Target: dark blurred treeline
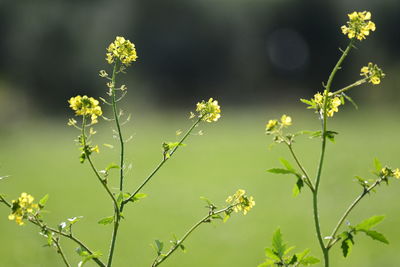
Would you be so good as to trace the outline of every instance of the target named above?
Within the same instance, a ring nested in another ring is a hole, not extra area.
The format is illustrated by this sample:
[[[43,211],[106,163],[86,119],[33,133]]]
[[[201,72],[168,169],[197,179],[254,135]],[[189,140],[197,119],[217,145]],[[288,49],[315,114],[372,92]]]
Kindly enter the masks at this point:
[[[90,0],[14,1],[0,0],[0,49],[2,56],[0,63],[0,105],[15,106],[19,96],[25,104],[60,112],[66,107],[66,99],[75,94],[103,95],[105,87],[98,75],[99,69],[106,69],[105,49],[116,35],[123,35],[136,44],[139,59],[123,78],[128,84],[131,97],[145,101],[155,106],[172,105],[190,105],[200,98],[214,96],[226,102],[248,104],[285,102],[284,96],[310,96],[317,90],[321,90],[321,82],[326,78],[339,56],[339,48],[347,46],[347,39],[340,33],[340,27],[347,19],[346,14],[354,11],[370,10],[378,29],[369,38],[358,45],[359,49],[350,57],[335,85],[339,87],[357,79],[360,67],[370,60],[383,66],[388,78],[384,81],[386,91],[375,90],[362,98],[375,98],[389,93],[396,99],[400,73],[399,54],[400,36],[400,1],[390,0],[371,1],[269,0],[133,0],[99,1]]]

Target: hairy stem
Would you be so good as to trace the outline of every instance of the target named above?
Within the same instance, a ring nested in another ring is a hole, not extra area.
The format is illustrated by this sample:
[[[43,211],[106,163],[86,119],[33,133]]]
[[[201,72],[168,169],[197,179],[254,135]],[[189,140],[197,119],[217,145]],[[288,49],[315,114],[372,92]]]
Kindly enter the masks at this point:
[[[354,39],[351,39],[351,41],[334,67],[328,79],[326,86],[325,86],[323,111],[322,118],[322,139],[321,152],[315,183],[313,194],[313,209],[314,221],[318,242],[323,253],[325,267],[329,267],[329,252],[324,243],[321,231],[320,223],[319,219],[318,200],[318,192],[321,179],[323,164],[325,156],[326,144],[327,120],[327,107],[328,101],[327,101],[331,86],[336,73],[340,68],[341,65],[351,49],[353,47]]]
[[[326,246],[328,250],[340,239],[335,237],[338,231],[345,220],[356,205],[368,194],[377,186],[383,181],[383,178],[381,177],[372,184],[372,185],[365,189],[363,191],[350,205],[339,220],[331,235],[330,236],[331,238]]]
[[[185,134],[181,139],[178,144],[170,153],[170,157],[165,157],[163,159],[158,165],[142,183],[130,196],[129,198],[123,201],[121,209],[121,211],[124,205],[125,205],[134,198],[137,193],[145,186],[158,171],[164,164],[164,163],[168,161],[169,158],[171,158],[174,153],[175,153],[185,140],[190,134],[197,125],[199,124],[203,117],[199,117],[195,122],[188,130]]]
[[[228,210],[235,206],[234,204],[223,209],[216,211],[210,211],[209,214],[204,217],[190,228],[183,236],[183,237],[174,244],[167,253],[164,254],[161,258],[157,257],[152,264],[152,267],[155,267],[159,265],[163,262],[182,245],[185,240],[189,237],[191,233],[197,229],[201,224],[205,223],[209,223],[212,216],[222,213],[223,213]]]

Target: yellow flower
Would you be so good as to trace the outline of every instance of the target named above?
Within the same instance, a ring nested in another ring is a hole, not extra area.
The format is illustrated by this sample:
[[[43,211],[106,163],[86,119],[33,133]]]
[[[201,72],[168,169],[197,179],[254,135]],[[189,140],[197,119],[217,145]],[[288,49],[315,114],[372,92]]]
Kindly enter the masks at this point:
[[[398,179],[400,179],[400,171],[397,167],[393,172],[394,177]]]
[[[76,115],[83,115],[81,116],[91,115],[91,119],[92,123],[93,124],[97,123],[97,118],[102,115],[102,111],[100,106],[99,105],[99,101],[91,97],[85,96],[87,95],[81,96],[79,95],[75,97],[71,97],[69,101],[68,101],[72,110],[74,110]]]
[[[32,196],[26,193],[22,193],[18,200],[13,200],[12,203],[12,212],[8,217],[9,220],[15,220],[15,221],[18,225],[22,225],[24,224],[23,219],[26,218],[29,213],[33,213],[39,208],[37,204],[33,203],[34,199]]]
[[[92,147],[91,150],[93,152],[99,153],[99,148],[97,144],[96,146]]]
[[[350,39],[356,38],[359,40],[363,40],[369,35],[370,31],[375,31],[376,27],[374,23],[370,21],[371,17],[371,13],[366,11],[362,11],[364,12],[354,12],[350,14],[348,14],[349,20],[346,27],[344,24],[341,28],[343,34],[347,35]]]
[[[266,131],[268,132],[273,130],[278,123],[278,121],[276,120],[269,120],[267,124],[266,125]]]
[[[216,122],[221,116],[221,110],[217,100],[213,100],[213,98],[211,98],[206,102],[203,100],[202,102],[198,102],[196,106],[196,110],[198,113],[198,117],[207,122]]]
[[[314,95],[314,102],[322,106],[323,102],[323,97],[318,91],[318,93]]]
[[[123,37],[117,36],[114,42],[111,43],[107,49],[106,59],[109,64],[110,64],[114,63],[116,59],[118,60],[127,67],[138,58],[136,52],[135,45],[128,40],[127,40]]]
[[[290,116],[284,115],[282,115],[281,120],[282,127],[283,126],[290,126],[292,124],[292,120]]]
[[[255,205],[255,202],[253,197],[252,196],[248,197],[249,196],[245,195],[245,190],[241,189],[239,189],[234,195],[230,196],[225,201],[231,205],[234,212],[238,212],[242,211],[245,216]]]
[[[381,79],[385,77],[385,75],[382,70],[382,69],[377,66],[377,65],[370,62],[369,61],[368,66],[361,67],[360,75],[363,76],[369,80],[367,81],[375,85],[380,84]]]

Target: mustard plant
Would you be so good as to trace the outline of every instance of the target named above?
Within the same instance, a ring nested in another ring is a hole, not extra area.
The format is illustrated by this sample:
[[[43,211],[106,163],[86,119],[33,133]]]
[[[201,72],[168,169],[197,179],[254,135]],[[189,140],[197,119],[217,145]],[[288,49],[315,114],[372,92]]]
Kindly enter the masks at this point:
[[[92,261],[99,266],[112,267],[120,224],[126,216],[125,209],[129,204],[133,204],[146,197],[142,190],[165,164],[178,150],[201,123],[213,123],[218,121],[221,116],[221,109],[217,100],[211,99],[197,103],[195,111],[190,113],[189,119],[192,120],[192,124],[183,135],[180,131],[177,135],[181,135],[179,142],[162,142],[161,147],[161,161],[147,177],[134,188],[130,190],[125,187],[127,165],[125,161],[126,145],[129,138],[125,140],[122,127],[129,119],[119,107],[119,102],[123,100],[127,92],[127,85],[117,83],[117,79],[120,74],[124,74],[131,65],[135,63],[138,58],[135,45],[123,37],[119,36],[107,47],[106,60],[112,67],[111,76],[104,70],[100,71],[99,76],[105,79],[107,87],[106,97],[99,100],[85,95],[72,96],[68,101],[70,107],[75,114],[75,118],[69,118],[68,125],[78,129],[79,134],[76,140],[80,150],[79,157],[80,164],[87,163],[92,171],[95,178],[109,200],[112,208],[112,216],[100,219],[97,223],[105,225],[112,225],[112,230],[109,251],[105,257],[102,252],[90,248],[85,242],[78,238],[72,230],[82,217],[69,218],[55,227],[49,226],[42,214],[48,199],[47,194],[36,203],[34,197],[24,192],[18,199],[9,202],[4,195],[0,195],[0,202],[10,209],[9,220],[13,220],[19,225],[23,225],[28,222],[38,226],[42,235],[47,239],[47,246],[55,248],[66,266],[72,266],[60,242],[64,239],[72,241],[78,246],[76,251],[82,258],[77,266],[83,266],[87,261]],[[164,252],[164,243],[156,239],[154,247],[156,256],[149,266],[158,266],[171,256],[177,249],[185,250],[184,241],[201,225],[220,219],[226,222],[233,212],[241,212],[245,215],[255,204],[253,197],[247,196],[244,190],[240,189],[234,194],[228,197],[224,206],[220,209],[210,200],[203,198],[207,203],[207,214],[196,223],[179,239],[175,235],[170,242],[172,246]],[[95,144],[94,136],[97,132],[94,127],[98,124],[100,119],[113,123],[115,127],[114,134],[117,138],[119,143],[119,164],[111,163],[104,168],[97,167],[95,163],[95,155],[100,152],[99,144]],[[109,106],[112,114],[111,118],[104,117],[102,103],[105,107]],[[114,179],[109,178],[116,175],[113,169],[118,170],[117,189],[115,189]]]
[[[357,176],[355,181],[361,185],[360,193],[344,212],[329,235],[324,235],[321,230],[319,208],[319,190],[323,176],[323,171],[327,146],[327,140],[333,141],[338,133],[328,128],[328,121],[339,111],[339,107],[343,105],[348,101],[357,107],[351,97],[347,94],[349,90],[366,83],[378,85],[385,76],[381,68],[375,64],[371,63],[361,68],[360,74],[361,78],[340,89],[334,89],[332,85],[336,74],[341,68],[343,62],[353,48],[361,41],[365,39],[371,32],[376,30],[375,23],[371,21],[371,13],[365,11],[361,12],[354,12],[348,15],[349,20],[346,25],[341,27],[342,33],[349,38],[349,42],[345,50],[341,50],[342,54],[329,76],[321,91],[315,93],[311,99],[300,99],[308,108],[314,110],[321,125],[321,129],[317,131],[303,131],[292,134],[287,132],[287,128],[293,124],[291,116],[283,115],[280,120],[276,119],[269,120],[266,126],[266,134],[273,136],[274,142],[284,144],[288,150],[295,163],[295,168],[286,160],[281,158],[282,168],[272,168],[267,171],[274,174],[295,175],[296,181],[293,191],[294,195],[298,195],[304,187],[308,188],[312,196],[312,206],[316,236],[318,243],[323,255],[323,262],[325,267],[330,266],[329,255],[330,251],[335,245],[340,243],[344,258],[348,256],[355,242],[355,236],[361,233],[365,234],[375,240],[388,244],[386,237],[372,228],[382,221],[385,216],[373,216],[355,225],[348,223],[347,229],[343,229],[343,224],[348,216],[364,197],[370,194],[377,187],[383,183],[388,184],[391,177],[400,178],[400,170],[381,165],[380,161],[375,159],[375,179],[365,179]],[[306,170],[294,148],[296,136],[306,134],[321,141],[321,153],[314,177]],[[290,266],[309,265],[319,262],[313,258],[304,262],[298,254],[285,258],[286,253],[279,230],[274,234],[273,248],[266,250],[267,260],[258,266]]]

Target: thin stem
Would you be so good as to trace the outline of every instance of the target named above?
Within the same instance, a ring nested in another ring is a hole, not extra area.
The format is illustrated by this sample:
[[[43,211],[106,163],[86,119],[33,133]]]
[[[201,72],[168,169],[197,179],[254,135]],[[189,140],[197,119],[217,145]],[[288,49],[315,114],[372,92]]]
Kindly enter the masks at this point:
[[[328,79],[326,86],[325,86],[323,111],[322,130],[322,137],[321,154],[319,162],[318,167],[313,194],[313,208],[314,222],[318,241],[321,249],[323,253],[324,259],[325,267],[329,267],[329,252],[324,243],[322,236],[319,218],[318,201],[318,193],[321,177],[326,147],[327,118],[328,95],[330,91],[331,86],[336,73],[339,70],[342,63],[346,57],[353,46],[354,40],[355,39],[351,39],[351,41],[334,67]]]
[[[368,78],[364,78],[364,79],[359,80],[343,88],[333,92],[334,96],[335,94],[339,94],[348,90],[355,87],[360,85],[364,83],[368,80]]]
[[[187,137],[188,137],[195,127],[199,124],[203,117],[199,117],[195,122],[188,130],[185,134],[181,139],[178,144],[170,153],[170,157],[164,157],[163,159],[158,165],[142,183],[130,196],[129,198],[123,201],[121,207],[121,212],[122,210],[124,205],[125,205],[134,198],[137,193],[143,188],[158,171],[164,164],[164,163],[168,161],[168,159],[172,157],[172,156],[178,149],[182,144]]]
[[[114,204],[114,209],[117,211],[115,212],[119,212],[118,204],[114,196],[103,179],[102,179],[94,165],[89,154],[86,150],[87,142],[85,129],[86,125],[86,117],[84,114],[82,121],[82,144],[84,149],[85,155],[91,167],[97,178],[102,185],[105,190],[112,200]]]
[[[52,238],[52,239],[55,244],[57,248],[57,251],[60,255],[61,256],[64,263],[67,267],[71,267],[71,266],[68,261],[65,255],[59,242],[59,239],[55,238]]]
[[[236,205],[232,205],[217,211],[210,211],[208,215],[204,217],[190,228],[183,236],[180,240],[179,240],[171,247],[169,251],[160,258],[157,257],[154,261],[151,267],[155,267],[159,265],[169,257],[175,250],[181,246],[183,242],[187,239],[192,232],[198,228],[201,224],[210,222],[210,218],[215,215],[222,213],[230,209]]]
[[[326,246],[328,250],[340,239],[334,237],[336,236],[336,235],[341,226],[347,217],[353,209],[361,200],[365,196],[383,181],[382,177],[377,180],[369,187],[368,188],[363,190],[363,191],[350,205],[339,220],[331,235],[330,236],[331,238]]]
[[[314,192],[314,186],[310,178],[310,177],[305,169],[294,152],[293,148],[291,143],[286,143],[291,153],[291,154],[294,159],[296,163],[303,173],[306,179],[305,180],[306,184],[308,185],[312,192],[313,190]]]
[[[1,195],[0,196],[0,202],[4,203],[4,204],[10,208],[13,206]]]
[[[117,61],[114,65],[112,77],[111,82],[112,88],[111,86],[112,100],[112,105],[114,117],[118,132],[121,150],[120,153],[120,184],[119,188],[121,193],[123,190],[124,170],[124,142],[121,129],[116,102],[117,102],[116,97],[115,86],[117,70]]]
[[[84,243],[74,236],[73,237],[72,233],[68,234],[53,228],[49,227],[48,226],[43,224],[36,220],[30,219],[29,220],[30,222],[38,226],[43,229],[47,230],[60,235],[69,239],[74,242],[81,247],[91,255],[95,254],[84,244]],[[93,261],[97,263],[97,265],[102,267],[106,267],[106,266],[102,261],[97,258],[93,258]]]
[[[122,134],[121,127],[119,120],[119,117],[117,109],[117,101],[116,97],[115,86],[117,70],[118,66],[117,67],[118,62],[115,62],[111,81],[112,105],[115,123],[117,127],[119,138],[121,151],[120,152],[120,183],[119,187],[120,193],[121,195],[123,191],[124,171],[124,142]],[[108,267],[112,267],[112,262],[115,249],[116,241],[118,233],[119,226],[121,218],[122,204],[119,208],[117,203],[114,217],[114,222],[112,235],[107,265]],[[120,210],[121,207],[121,212]]]

